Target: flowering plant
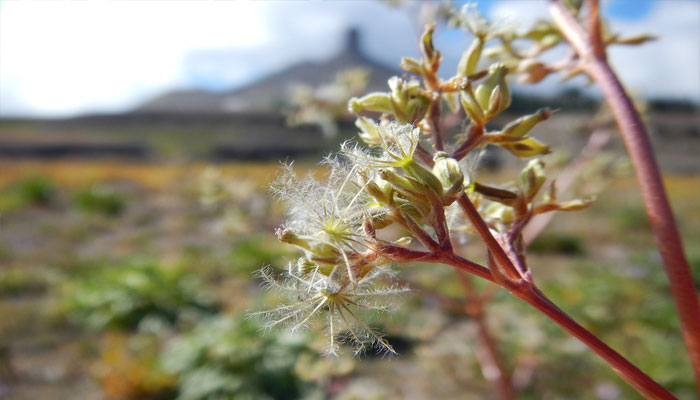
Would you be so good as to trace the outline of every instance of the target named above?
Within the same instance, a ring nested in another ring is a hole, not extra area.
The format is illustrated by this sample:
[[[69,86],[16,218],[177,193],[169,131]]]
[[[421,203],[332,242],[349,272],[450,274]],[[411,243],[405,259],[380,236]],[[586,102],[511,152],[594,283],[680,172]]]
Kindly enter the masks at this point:
[[[291,303],[258,313],[269,317],[269,325],[287,324],[297,330],[321,315],[329,335],[328,353],[337,354],[339,340],[348,339],[360,352],[374,345],[379,351],[394,353],[392,346],[379,333],[363,322],[362,314],[376,310],[389,310],[397,305],[393,299],[408,290],[393,278],[395,269],[414,261],[446,264],[496,284],[531,305],[586,344],[612,366],[618,374],[647,398],[672,398],[674,396],[556,306],[538,288],[526,259],[524,228],[538,216],[556,211],[575,211],[587,207],[593,199],[559,199],[555,182],[547,179],[544,161],[540,157],[551,152],[551,148],[531,135],[538,125],[553,116],[553,110],[545,109],[515,119],[500,129],[492,130],[489,123],[511,105],[508,77],[518,74],[522,83],[534,83],[559,70],[570,76],[581,73],[597,76],[584,62],[592,62],[569,30],[572,26],[580,28],[581,2],[553,2],[554,23],[540,22],[524,34],[488,24],[469,7],[449,14],[451,22],[475,35],[471,46],[465,51],[454,76],[442,80],[438,75],[443,55],[433,45],[434,25],[428,25],[420,40],[421,59],[404,58],[400,65],[411,77],[393,77],[388,81],[389,90],[350,99],[348,109],[357,116],[356,125],[363,145],[346,142],[338,154],[325,159],[327,178],[298,177],[290,165],[273,186],[273,194],[288,206],[288,220],[276,233],[280,240],[300,248],[304,255],[290,264],[284,278],[265,268],[259,273],[269,287],[287,293]],[[488,145],[501,147],[526,162],[516,180],[501,187],[480,180],[475,173],[481,154]],[[590,1],[591,39],[597,57],[611,44],[638,44],[649,38],[621,39],[616,35],[602,36],[596,1]],[[561,63],[548,65],[537,60],[538,55],[566,39],[574,44],[573,56]],[[461,253],[457,244],[466,236],[475,236],[485,244],[487,265],[479,264]],[[448,138],[443,125],[444,107],[469,121],[463,134]],[[529,51],[517,50],[512,41],[525,38],[535,43]],[[484,54],[499,60],[486,69],[478,68]],[[485,49],[486,41],[498,37],[500,45]]]

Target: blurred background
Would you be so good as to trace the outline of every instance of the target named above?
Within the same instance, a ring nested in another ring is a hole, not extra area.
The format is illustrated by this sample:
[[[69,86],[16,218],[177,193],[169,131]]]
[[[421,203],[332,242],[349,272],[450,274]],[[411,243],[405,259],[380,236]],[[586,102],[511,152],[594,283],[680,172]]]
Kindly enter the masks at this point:
[[[243,316],[278,300],[260,290],[253,272],[265,264],[282,269],[295,251],[277,243],[272,233],[284,211],[266,195],[281,161],[298,160],[297,169],[307,170],[357,132],[343,107],[349,97],[387,89],[386,79],[398,74],[401,56],[416,56],[424,23],[438,16],[441,2],[393,1],[38,1],[0,0],[0,399],[154,399],[359,399],[494,398],[487,371],[481,370],[474,320],[428,296],[412,295],[394,316],[379,316],[372,323],[384,330],[401,355],[395,358],[351,357],[351,350],[337,360],[318,356],[324,340],[313,332],[292,335],[281,330],[260,334],[260,322]],[[573,159],[585,162],[584,172],[578,171],[572,193],[597,194],[598,201],[586,211],[558,216],[529,248],[533,268],[545,291],[568,312],[682,398],[695,398],[691,373],[663,271],[619,136],[600,102],[599,90],[580,77],[563,83],[554,75],[533,86],[513,83],[513,106],[495,126],[542,107],[561,108],[552,119],[538,127],[535,135],[556,149],[546,162],[562,174]],[[696,281],[700,285],[700,56],[700,2],[693,0],[603,0],[603,13],[613,30],[627,36],[649,33],[659,38],[643,45],[611,48],[610,61],[644,112],[686,244]],[[634,399],[636,395],[584,347],[508,295],[499,291],[488,305],[488,320],[522,399]],[[545,0],[483,0],[476,8],[490,20],[526,27],[548,14]],[[444,53],[443,76],[450,77],[472,37],[440,21],[434,43]],[[461,297],[449,268],[408,268],[408,277],[444,296]],[[507,182],[521,164],[507,153],[488,152],[480,173]],[[591,147],[591,133],[604,131],[593,155],[578,156]]]

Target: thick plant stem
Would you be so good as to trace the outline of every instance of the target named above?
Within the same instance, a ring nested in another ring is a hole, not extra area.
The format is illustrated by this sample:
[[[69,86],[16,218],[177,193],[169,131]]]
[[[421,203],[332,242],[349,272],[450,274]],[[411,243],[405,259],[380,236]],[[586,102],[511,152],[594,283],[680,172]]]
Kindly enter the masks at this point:
[[[581,60],[581,66],[600,87],[613,112],[631,160],[634,167],[647,214],[650,220],[656,243],[661,253],[673,298],[677,309],[690,359],[694,369],[697,383],[700,387],[700,304],[687,260],[684,253],[682,241],[678,231],[645,125],[618,78],[604,57],[596,54],[594,46],[587,40],[588,36],[577,20],[560,1],[551,1],[551,13],[555,22],[569,42],[573,45]]]
[[[582,342],[607,362],[621,378],[627,382],[648,399],[676,399],[676,397],[617,352],[592,333],[579,324],[547,298],[543,293],[533,286],[521,287],[511,290],[512,294],[528,303]],[[444,255],[439,262],[462,269],[466,269],[471,266],[462,265],[462,258]]]
[[[570,316],[560,309],[536,288],[532,288],[528,291],[514,294],[544,314],[568,332],[585,344],[602,358],[628,383],[648,399],[675,399],[676,397],[617,352],[602,341],[596,336],[573,320]]]
[[[618,375],[648,399],[676,399],[673,395],[626,359],[590,332],[580,325],[555,305],[530,281],[509,282],[496,279],[497,283],[541,312],[581,341],[609,363]],[[517,270],[501,245],[496,241],[485,222],[464,192],[458,199],[460,206],[482,239],[486,244],[496,262],[507,271]],[[443,257],[443,263],[464,269],[458,257]]]

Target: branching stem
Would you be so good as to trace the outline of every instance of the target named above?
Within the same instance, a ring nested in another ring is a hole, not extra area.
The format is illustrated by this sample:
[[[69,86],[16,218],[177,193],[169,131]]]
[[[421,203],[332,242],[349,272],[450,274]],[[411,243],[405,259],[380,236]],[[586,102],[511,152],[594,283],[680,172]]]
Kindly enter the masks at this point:
[[[645,125],[617,76],[611,68],[605,57],[605,53],[597,50],[598,42],[591,43],[591,35],[587,33],[576,18],[561,1],[551,0],[550,10],[555,23],[579,55],[582,67],[600,87],[613,112],[635,171],[646,210],[649,217],[657,246],[661,252],[672,295],[678,312],[688,353],[695,372],[696,382],[700,388],[700,304],[678,230]],[[592,13],[597,14],[597,1],[590,1]],[[589,26],[597,26],[589,21]]]

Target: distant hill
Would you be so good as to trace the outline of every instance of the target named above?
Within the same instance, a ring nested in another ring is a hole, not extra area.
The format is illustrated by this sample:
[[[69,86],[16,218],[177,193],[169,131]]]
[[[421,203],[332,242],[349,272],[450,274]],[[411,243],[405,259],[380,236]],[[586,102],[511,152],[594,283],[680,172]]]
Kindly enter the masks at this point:
[[[370,71],[369,91],[386,90],[388,79],[392,76],[401,74],[400,70],[390,68],[371,60],[362,53],[359,43],[359,33],[355,28],[348,32],[344,49],[330,59],[320,62],[305,62],[297,64],[261,79],[245,87],[223,92],[215,92],[196,89],[190,90],[177,90],[163,94],[137,107],[133,112],[185,112],[208,113],[275,112],[281,108],[284,97],[293,85],[301,83],[317,86],[331,82],[339,70],[362,66]]]

